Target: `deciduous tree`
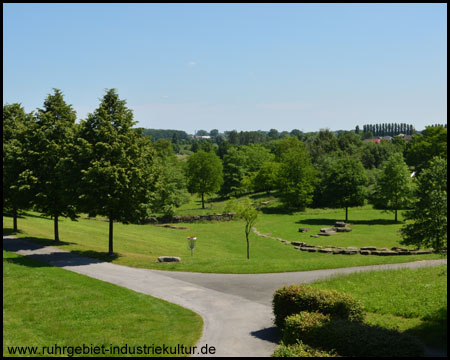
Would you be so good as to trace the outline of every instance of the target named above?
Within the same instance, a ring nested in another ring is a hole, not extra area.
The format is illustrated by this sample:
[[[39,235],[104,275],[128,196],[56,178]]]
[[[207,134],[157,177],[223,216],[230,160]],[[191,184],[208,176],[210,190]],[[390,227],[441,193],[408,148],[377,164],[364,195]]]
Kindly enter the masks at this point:
[[[76,220],[76,169],[72,150],[75,139],[75,127],[76,113],[72,106],[66,103],[62,92],[58,89],[54,89],[54,94],[49,94],[45,100],[43,109],[38,109],[35,117],[36,127],[30,145],[30,156],[32,160],[31,169],[37,180],[34,202],[36,209],[45,215],[53,217],[54,222],[54,233],[55,241],[59,242],[58,218],[62,216]]]
[[[81,122],[79,154],[82,175],[80,186],[81,190],[80,201],[81,208],[91,216],[101,215],[107,217],[109,221],[109,255],[113,255],[113,221],[120,221],[124,223],[137,222],[145,218],[151,211],[156,179],[158,174],[154,160],[155,152],[148,138],[142,136],[131,128],[135,124],[132,111],[126,107],[126,101],[120,99],[115,89],[109,89],[105,94],[98,108],[92,113],[88,114],[87,119]]]
[[[384,164],[377,178],[375,188],[374,199],[377,206],[395,212],[395,221],[397,222],[398,218],[397,214],[398,210],[407,205],[410,201],[412,194],[412,184],[410,171],[403,158],[402,153],[394,153]]]
[[[431,247],[438,251],[447,245],[447,163],[446,159],[436,157],[431,160],[428,168],[424,169],[417,179],[418,184],[415,193],[415,200],[411,210],[406,212],[404,218],[413,222],[406,224],[401,230],[402,243],[408,245],[414,245],[420,247]]]
[[[192,193],[196,193],[201,194],[202,200],[202,208],[204,208],[204,195],[214,193],[218,191],[223,182],[222,169],[222,163],[219,157],[212,152],[205,152],[201,150],[187,158],[187,180],[188,190]]]

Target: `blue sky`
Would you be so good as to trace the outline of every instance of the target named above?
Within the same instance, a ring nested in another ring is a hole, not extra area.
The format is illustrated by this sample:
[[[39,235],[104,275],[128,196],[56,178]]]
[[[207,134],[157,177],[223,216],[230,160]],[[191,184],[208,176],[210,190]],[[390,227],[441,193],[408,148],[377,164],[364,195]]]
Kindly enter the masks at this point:
[[[28,112],[42,106],[45,98],[55,88],[61,89],[81,120],[94,110],[108,88],[116,88],[120,96],[133,111],[137,126],[148,128],[186,130],[189,134],[200,129],[239,130],[289,130],[317,131],[322,128],[349,130],[370,123],[396,122],[412,124],[419,130],[430,124],[447,123],[447,4],[3,4],[3,103],[21,103]]]

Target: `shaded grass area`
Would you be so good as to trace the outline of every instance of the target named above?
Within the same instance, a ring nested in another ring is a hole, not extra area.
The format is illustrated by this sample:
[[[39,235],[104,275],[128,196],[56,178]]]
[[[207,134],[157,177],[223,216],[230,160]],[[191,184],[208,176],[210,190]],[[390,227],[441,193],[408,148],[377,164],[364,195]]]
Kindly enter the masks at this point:
[[[127,346],[161,345],[176,346],[180,344],[192,347],[200,337],[202,330],[202,318],[191,311],[170,303],[111,284],[58,268],[3,250],[3,353],[10,356],[7,346],[49,346],[80,346],[84,344],[88,346]]]
[[[447,351],[447,266],[434,267],[415,269],[405,269],[368,272],[362,272],[344,276],[339,276],[325,280],[316,282],[310,285],[323,289],[332,289],[348,293],[362,302],[368,312],[365,318],[365,323],[416,336],[426,345],[438,348],[442,351]]]
[[[53,241],[53,221],[30,211],[19,222],[20,237],[46,245],[57,246],[62,249],[102,260],[129,266],[165,270],[219,273],[260,273],[302,271],[331,268],[417,261],[425,259],[438,259],[442,257],[436,254],[388,257],[355,255],[350,256],[302,252],[278,241],[250,234],[250,260],[246,259],[245,223],[241,221],[177,224],[188,228],[187,230],[163,228],[152,225],[139,225],[114,223],[114,257],[108,256],[108,222],[88,220],[84,214],[75,222],[61,218],[59,228],[61,242],[57,244]],[[313,238],[309,236],[319,232],[320,228],[331,226],[344,215],[344,209],[308,209],[304,212],[298,212],[290,214],[261,214],[258,218],[255,226],[261,232],[290,241],[303,241],[313,245],[346,247],[351,246],[361,247],[365,246],[388,247],[399,246],[400,237],[398,231],[403,224],[393,222],[392,215],[367,207],[350,209],[352,233],[339,233],[329,237]],[[202,210],[196,199],[192,198],[190,203],[183,206],[178,214],[201,214],[212,213],[209,209]],[[158,256],[177,256],[182,258],[182,263],[157,263]],[[187,243],[187,236],[197,236],[196,246],[192,258]],[[227,202],[217,199],[218,203],[213,203],[214,212],[221,213]],[[3,217],[6,233],[11,234],[12,218]],[[254,201],[270,201],[269,208],[279,206],[276,200],[268,196]],[[310,227],[310,233],[298,233],[298,227]]]

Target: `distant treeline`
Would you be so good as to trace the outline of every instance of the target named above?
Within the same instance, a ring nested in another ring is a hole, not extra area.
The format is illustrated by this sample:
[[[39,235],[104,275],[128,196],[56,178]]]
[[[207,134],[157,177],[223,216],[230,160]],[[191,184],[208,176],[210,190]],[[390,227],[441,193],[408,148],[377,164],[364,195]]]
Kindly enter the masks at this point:
[[[153,141],[156,141],[160,139],[179,140],[188,140],[189,136],[185,131],[177,130],[153,129],[149,129],[139,128],[141,129],[144,136],[150,136]],[[177,141],[172,141],[175,142]]]

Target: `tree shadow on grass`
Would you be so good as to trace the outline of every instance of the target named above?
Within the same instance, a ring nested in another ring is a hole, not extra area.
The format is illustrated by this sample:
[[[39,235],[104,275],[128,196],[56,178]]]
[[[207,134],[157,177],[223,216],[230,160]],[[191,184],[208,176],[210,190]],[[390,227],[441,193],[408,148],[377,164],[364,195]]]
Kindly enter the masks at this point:
[[[447,354],[447,307],[442,307],[433,314],[425,319],[421,324],[414,328],[406,330],[405,333],[412,335],[421,339],[428,345],[438,349],[446,354]]]
[[[48,264],[43,262],[32,259],[22,256],[14,258],[3,258],[3,263],[8,263],[17,265],[30,267],[34,268],[41,267],[48,267],[52,266]]]
[[[393,220],[383,219],[361,220],[350,220],[346,222],[355,225],[398,225],[403,223]],[[316,218],[311,219],[303,219],[296,222],[296,224],[316,225],[320,226],[327,225],[333,225],[337,221],[345,221],[342,219],[338,219],[332,220],[334,219]]]
[[[276,214],[293,215],[295,211],[296,212],[299,210],[290,209],[286,208],[281,205],[278,206],[267,207],[263,207],[259,210],[263,213],[266,214]]]
[[[3,228],[3,236],[7,236],[12,235],[21,234],[23,233],[19,228],[18,231],[15,231],[11,228]]]
[[[72,250],[68,252],[64,251],[56,251],[50,254],[38,254],[28,255],[33,258],[33,259],[58,266],[70,265],[74,266],[79,265],[85,265],[93,263],[110,262],[122,256],[122,255],[115,253],[109,256],[108,252],[103,252],[91,250]],[[53,239],[39,238],[27,236],[21,236],[16,239],[8,239],[3,241],[3,249],[5,250],[14,252],[19,251],[30,251],[42,249],[46,246],[57,246],[72,245],[77,243],[60,241],[56,243]]]
[[[340,356],[363,357],[393,357],[406,356],[410,357],[422,356],[424,353],[424,347],[422,342],[415,336],[379,326],[366,324],[367,323],[353,322],[338,318],[332,318],[329,322],[313,325],[297,335],[291,329],[285,342],[291,343],[294,338],[298,338],[305,343],[315,348],[319,348],[326,351],[336,351]]]

